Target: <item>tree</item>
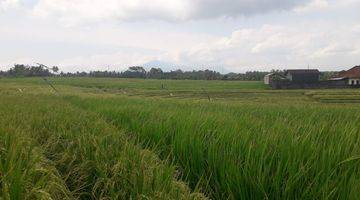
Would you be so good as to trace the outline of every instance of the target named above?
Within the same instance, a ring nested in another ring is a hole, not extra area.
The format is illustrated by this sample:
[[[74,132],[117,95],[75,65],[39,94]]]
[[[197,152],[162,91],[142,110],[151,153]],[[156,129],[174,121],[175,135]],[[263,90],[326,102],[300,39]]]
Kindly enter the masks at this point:
[[[11,76],[15,76],[17,77],[22,76],[26,76],[28,71],[26,66],[21,64],[15,64],[14,67],[9,70],[9,75]]]
[[[10,76],[20,77],[24,77],[41,76],[50,76],[52,75],[50,71],[42,65],[36,66],[31,66],[20,64],[15,64],[14,67],[9,70],[7,74]]]
[[[130,78],[146,78],[146,71],[143,67],[139,66],[135,66],[131,67],[128,67],[130,68],[123,73],[123,77]]]
[[[161,68],[151,68],[148,74],[149,79],[150,78],[157,79],[162,79],[163,77],[163,72]]]
[[[57,73],[59,70],[60,69],[56,66],[54,66],[51,68],[54,73]]]

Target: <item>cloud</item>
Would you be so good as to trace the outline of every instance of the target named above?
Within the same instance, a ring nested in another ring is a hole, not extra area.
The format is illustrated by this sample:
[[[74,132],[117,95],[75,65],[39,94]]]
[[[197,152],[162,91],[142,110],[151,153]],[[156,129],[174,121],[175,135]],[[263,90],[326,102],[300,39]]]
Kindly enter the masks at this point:
[[[311,66],[329,69],[324,66],[351,66],[360,63],[360,27],[357,22],[360,0],[302,0],[298,1],[284,0],[191,0],[109,0],[105,1],[95,0],[25,0],[0,0],[0,12],[18,8],[17,12],[0,15],[0,55],[0,63],[29,62],[39,61],[51,65],[60,65],[61,69],[66,71],[87,70],[122,70],[131,65],[152,64],[173,65],[188,69],[198,69],[203,68],[218,69],[219,66],[226,67],[228,71],[267,70],[274,68],[294,68]],[[259,16],[263,13],[280,11],[287,10],[291,12],[272,13]],[[260,15],[253,17],[240,17],[229,20],[229,17]],[[46,18],[29,17],[29,13]],[[118,23],[125,21],[136,21],[136,23]],[[165,23],[161,21],[175,21],[180,23]],[[89,23],[88,26],[81,26],[82,23]],[[64,23],[53,23],[57,20]]]
[[[325,9],[329,7],[329,3],[328,0],[314,0],[305,5],[301,6],[295,8],[294,11],[299,13],[304,12],[309,12],[319,10]]]
[[[324,70],[339,70],[338,66],[349,67],[359,64],[360,52],[360,26],[350,23],[336,26],[334,30],[334,24],[321,22],[304,22],[304,23],[288,25],[274,25],[266,24],[259,27],[251,28],[244,28],[233,31],[228,37],[214,37],[207,40],[198,42],[194,41],[191,47],[178,49],[166,48],[162,51],[156,50],[150,50],[135,48],[124,48],[122,51],[117,48],[113,51],[99,51],[101,52],[90,51],[85,54],[77,54],[75,51],[56,61],[50,59],[43,61],[47,64],[60,66],[61,70],[68,71],[113,70],[123,70],[130,66],[147,64],[145,65],[149,67],[161,67],[165,69],[174,69],[169,67],[177,67],[188,70],[195,69],[212,69],[222,71],[222,67],[227,71],[244,72],[250,70],[260,70],[267,71],[273,68],[305,68],[309,65]],[[12,59],[10,63],[14,62],[27,61],[25,59]],[[34,59],[27,59],[30,62],[34,62]]]
[[[105,70],[110,70],[121,71],[126,69],[130,66],[138,66],[148,62],[152,60],[156,59],[156,55],[152,54],[138,52],[132,51],[134,52],[124,51],[119,51],[119,52],[108,54],[98,54],[87,56],[79,56],[71,58],[66,59],[57,64],[57,65],[61,66],[61,70],[66,71],[75,71],[74,68],[75,67],[77,71],[83,71],[100,70],[98,69]]]
[[[311,0],[266,0],[268,1],[260,0],[251,0],[253,1],[245,0],[195,0],[194,6],[196,11],[193,13],[193,17],[202,18],[227,17],[235,17],[241,15],[250,15],[261,14],[273,11],[289,10],[300,5],[304,5]]]
[[[360,1],[358,0],[340,0],[342,1],[336,0],[311,0],[306,4],[300,5],[298,6],[293,9],[295,12],[300,14],[323,11],[327,10],[329,12],[335,12],[342,9],[356,8],[360,6]]]
[[[146,20],[184,21],[198,19],[205,19],[223,17],[232,17],[250,15],[260,14],[274,11],[287,10],[306,3],[311,0],[251,0],[253,1],[245,0],[154,0],[150,1],[146,0],[108,0],[105,2],[101,0],[80,0],[76,1],[70,0],[39,0],[33,11],[35,15],[44,17],[53,16],[57,17],[62,21],[70,25],[82,22],[89,22],[113,19],[123,21]]]
[[[7,11],[7,10],[15,8],[19,6],[19,0],[0,0],[0,12],[3,11]]]
[[[219,39],[216,41],[198,46],[189,51],[181,52],[176,62],[186,64],[201,64],[207,66],[224,66],[232,69],[236,71],[257,70],[269,70],[269,67],[297,68],[301,67],[305,67],[309,64],[322,69],[333,69],[337,66],[351,66],[359,63],[360,51],[359,27],[352,25],[337,26],[335,31],[331,25],[323,24],[318,24],[314,22],[310,22],[302,24],[285,26],[281,25],[264,25],[260,28],[242,29],[233,32],[231,36]]]
[[[183,69],[208,69],[232,71],[243,72],[250,70],[261,70],[265,71],[274,68],[303,68],[309,65],[324,70],[338,70],[337,66],[349,67],[359,63],[360,51],[360,39],[358,36],[360,32],[360,27],[353,24],[339,25],[333,30],[333,24],[329,24],[317,22],[306,22],[306,23],[290,25],[272,25],[266,24],[257,28],[245,28],[234,31],[227,37],[218,37],[192,45],[192,47],[173,50],[169,48],[159,51],[157,50],[153,51],[138,49],[128,49],[107,53],[96,53],[84,55],[69,56],[54,64],[60,66],[62,70],[66,71],[111,70],[123,70],[130,66],[148,64],[145,66],[154,67],[160,66],[165,69],[176,66]],[[167,63],[172,66],[167,66]]]

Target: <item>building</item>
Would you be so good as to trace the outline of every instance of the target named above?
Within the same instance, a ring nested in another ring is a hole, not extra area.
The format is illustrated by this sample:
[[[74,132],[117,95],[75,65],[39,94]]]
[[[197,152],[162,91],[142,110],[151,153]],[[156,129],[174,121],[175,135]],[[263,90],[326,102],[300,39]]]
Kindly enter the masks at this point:
[[[339,72],[337,75],[330,79],[333,81],[345,81],[346,84],[350,86],[360,86],[360,66],[356,66],[350,69],[351,70],[343,71]]]
[[[264,84],[269,85],[271,84],[273,75],[275,74],[273,73],[271,73],[264,76]]]
[[[315,69],[297,69],[293,70],[286,70],[285,73],[286,78],[290,81],[294,83],[315,83],[319,82],[320,77],[320,73],[319,70]]]
[[[270,73],[264,76],[264,84],[268,85],[272,85],[273,82],[284,81],[286,81],[287,80],[285,76],[284,77],[283,73],[279,72],[273,72],[275,73]]]
[[[315,69],[307,69],[285,70],[284,76],[280,76],[280,78],[275,74],[270,74],[264,78],[265,85],[267,83],[274,89],[307,89],[330,88],[360,88],[360,66],[356,66],[346,71],[342,71],[338,73],[329,80],[324,80],[320,81],[320,74],[319,70]]]

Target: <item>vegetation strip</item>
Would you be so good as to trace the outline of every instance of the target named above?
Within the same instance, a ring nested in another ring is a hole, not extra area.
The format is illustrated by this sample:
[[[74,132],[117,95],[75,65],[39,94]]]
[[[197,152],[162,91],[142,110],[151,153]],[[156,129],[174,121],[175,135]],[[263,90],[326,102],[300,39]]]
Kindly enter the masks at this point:
[[[298,104],[268,105],[260,105],[256,103],[244,103],[229,105],[221,103],[167,100],[130,97],[99,98],[95,97],[70,97],[69,101],[83,108],[100,113],[110,122],[119,127],[127,129],[129,133],[134,134],[146,147],[151,146],[165,158],[170,156],[184,171],[184,180],[188,181],[193,188],[200,186],[207,194],[216,199],[260,199],[264,198],[275,199],[305,199],[309,198],[322,199],[350,199],[358,194],[359,178],[359,160],[354,160],[343,166],[338,164],[360,153],[359,108],[315,105]]]
[[[171,90],[156,89],[164,81],[92,79],[49,79],[60,92],[56,95],[48,95],[55,92],[40,79],[0,79],[1,119],[5,119],[0,129],[9,131],[1,131],[5,138],[6,134],[15,135],[13,141],[17,146],[31,146],[23,152],[32,152],[27,157],[38,158],[33,166],[41,166],[51,172],[43,182],[54,182],[59,186],[56,194],[48,194],[72,198],[117,198],[147,198],[151,199],[166,198],[179,198],[174,191],[182,191],[183,182],[174,181],[174,176],[181,178],[197,191],[203,191],[208,196],[214,199],[358,199],[360,188],[360,126],[360,108],[358,103],[347,103],[330,104],[315,100],[310,96],[340,96],[339,90],[284,90],[280,92],[263,89],[249,89],[249,83],[210,82],[200,82],[192,87],[193,81],[169,81],[164,85],[171,85]],[[157,173],[149,173],[149,169],[157,168],[174,185],[171,190],[165,190],[163,184],[153,189],[140,189],[149,185],[145,177],[162,176]],[[39,188],[39,195],[50,190],[38,183],[27,174],[19,178],[27,183],[23,194],[29,194]],[[1,171],[2,188],[10,188],[8,172]],[[347,97],[358,96],[359,90],[350,89],[341,91]],[[190,194],[188,187],[183,198],[202,198],[201,193]],[[1,148],[1,158],[8,156],[8,146],[3,141]],[[115,176],[115,167],[118,163],[131,163],[121,168],[119,177]],[[170,159],[175,165],[170,165],[158,159],[152,152],[156,152],[164,161]],[[173,96],[162,96],[167,92],[173,92]],[[153,195],[160,190],[161,197]],[[176,97],[182,93],[187,94],[180,98]],[[253,82],[250,87],[261,83]],[[6,158],[3,165],[9,165]],[[72,87],[76,83],[82,87]],[[209,88],[203,93],[201,88]],[[152,156],[132,156],[148,154]],[[135,146],[132,137],[139,145]],[[175,166],[179,166],[180,170],[175,170]]]
[[[75,108],[57,97],[52,97],[44,95],[5,95],[0,96],[1,106],[0,113],[1,117],[0,136],[1,161],[0,170],[0,196],[6,199],[201,199],[205,197],[198,193],[191,193],[185,184],[174,179],[177,170],[160,160],[151,152],[147,150],[142,150],[126,140],[123,133],[105,122],[97,116]]]

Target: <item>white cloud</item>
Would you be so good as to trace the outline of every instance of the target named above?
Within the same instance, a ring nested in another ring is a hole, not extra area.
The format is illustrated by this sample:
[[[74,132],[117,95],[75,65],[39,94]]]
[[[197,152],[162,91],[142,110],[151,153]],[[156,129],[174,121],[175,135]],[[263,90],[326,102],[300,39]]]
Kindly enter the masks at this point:
[[[194,17],[203,18],[209,18],[223,16],[232,17],[242,15],[247,15],[262,14],[273,11],[289,10],[295,7],[300,6],[305,4],[312,0],[266,0],[268,1],[260,0],[251,0],[253,1],[245,0],[195,0],[194,6],[196,9],[196,13],[192,13]]]
[[[55,16],[68,25],[72,25],[82,22],[91,22],[111,19],[127,21],[140,20],[152,20],[181,21],[195,19],[202,19],[224,17],[234,17],[244,15],[251,15],[264,13],[272,11],[291,9],[299,5],[302,5],[311,0],[255,0],[251,1],[247,0],[154,0],[150,1],[146,0],[109,0],[105,1],[99,0],[80,0],[76,1],[70,0],[39,0],[38,4],[34,8],[33,13],[37,16],[41,16],[46,17],[51,16]]]
[[[84,56],[77,56],[66,58],[56,64],[61,66],[61,69],[67,71],[85,70],[85,71],[102,69],[105,70],[125,70],[128,66],[139,65],[156,60],[160,62],[167,62],[188,69],[208,68],[218,70],[223,66],[229,71],[268,70],[272,68],[301,68],[305,67],[309,64],[313,67],[318,67],[323,70],[337,70],[336,66],[351,66],[359,63],[360,49],[359,27],[351,24],[339,26],[334,30],[332,24],[309,22],[307,23],[292,25],[264,25],[258,28],[247,28],[236,30],[228,37],[222,37],[212,38],[206,41],[197,43],[193,40],[194,45],[192,47],[179,49],[165,48],[164,51],[145,51],[140,49],[124,50],[113,53],[95,54]]]
[[[7,10],[15,8],[19,6],[19,0],[0,0],[0,12],[3,11],[7,11]]]
[[[98,70],[100,69],[113,71],[111,70],[119,71],[127,69],[130,66],[137,66],[156,59],[156,56],[143,53],[121,51],[116,53],[110,54],[101,54],[86,56],[80,56],[66,59],[57,64],[62,67],[60,68],[65,71],[85,71]]]
[[[311,66],[329,69],[324,66],[351,66],[360,63],[360,30],[357,11],[360,5],[360,0],[303,0],[299,1],[291,0],[222,0],[154,0],[150,2],[145,0],[109,0],[105,1],[95,0],[32,0],[27,3],[23,0],[0,0],[0,10],[8,11],[14,8],[21,8],[16,11],[0,15],[0,64],[22,62],[31,64],[36,61],[51,65],[59,65],[65,71],[88,70],[121,70],[132,65],[140,65],[144,63],[168,63],[188,69],[201,67],[215,69],[219,66],[227,67],[228,71],[267,70],[277,67],[290,68]],[[290,12],[268,13],[268,11],[290,10]],[[30,13],[44,17],[40,18],[27,15]],[[235,17],[253,15],[269,13],[252,17]],[[164,21],[177,21],[179,23],[164,23]],[[85,26],[80,26],[84,23],[90,23]],[[134,23],[126,23],[129,21],[137,21]],[[56,23],[58,19],[61,23]],[[72,25],[67,27],[62,25]]]
[[[307,12],[320,10],[325,9],[329,7],[329,3],[328,0],[314,0],[305,5],[294,8],[295,12],[299,12],[299,13],[303,12]]]
[[[317,12],[326,10],[329,12],[333,12],[337,10],[347,8],[351,8],[351,7],[355,8],[360,6],[360,0],[312,0],[305,4],[301,5],[294,8],[293,10],[299,14],[304,13]]]
[[[119,20],[155,19],[161,19],[165,18],[169,20],[180,19],[184,17],[187,9],[187,5],[181,1],[154,0],[150,3],[144,0],[109,0],[105,1],[99,0],[81,0],[77,1],[67,0],[39,0],[38,4],[34,7],[33,11],[34,15],[42,17],[55,16],[62,22],[66,23],[66,25],[71,25],[85,22],[95,22],[112,19]]]
[[[339,26],[334,31],[332,26],[326,26],[325,24],[305,23],[306,24],[289,26],[264,25],[260,28],[248,29],[241,29],[233,32],[231,36],[227,38],[223,38],[208,44],[201,45],[187,52],[182,52],[178,62],[189,63],[196,63],[211,66],[224,65],[237,71],[243,71],[251,69],[255,70],[265,70],[271,67],[283,67],[292,68],[305,67],[309,64],[328,69],[330,67],[352,65],[359,61],[360,53],[360,39],[358,35],[359,30],[350,26]]]

